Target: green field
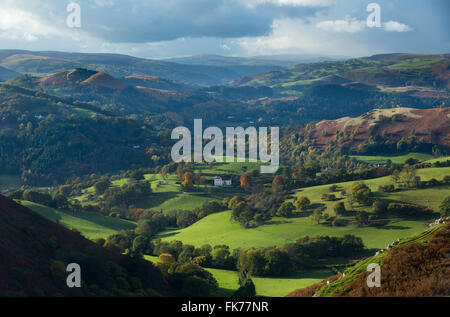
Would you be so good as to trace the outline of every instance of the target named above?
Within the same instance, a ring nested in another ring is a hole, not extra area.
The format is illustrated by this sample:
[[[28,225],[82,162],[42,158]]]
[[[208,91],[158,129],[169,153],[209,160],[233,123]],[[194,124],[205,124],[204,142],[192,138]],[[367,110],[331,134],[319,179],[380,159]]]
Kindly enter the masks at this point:
[[[30,208],[44,217],[54,222],[57,222],[67,228],[75,228],[84,236],[89,239],[98,238],[106,238],[120,230],[132,229],[135,227],[135,223],[126,220],[108,217],[97,214],[78,213],[74,214],[44,206],[42,205],[27,201],[21,201],[19,203],[26,207]]]
[[[446,156],[444,157],[437,158],[429,160],[428,160],[424,163],[432,163],[441,162],[445,162],[449,160],[450,160],[450,156]]]
[[[445,197],[450,194],[450,190],[449,186],[442,186],[437,188],[413,190],[384,194],[376,193],[381,198],[390,199],[425,205],[435,210],[437,210],[440,204]],[[322,204],[326,208],[326,212],[333,216],[333,208],[336,202],[330,202],[322,201],[321,198],[322,194],[327,193],[331,185],[321,185],[297,190],[295,196],[305,196],[309,198],[313,204]],[[423,180],[437,179],[442,180],[445,176],[450,175],[450,167],[443,168],[430,168],[417,170],[417,174]],[[370,187],[373,192],[377,192],[380,185],[393,184],[394,183],[389,176],[364,181],[365,184]],[[357,182],[352,181],[350,182],[338,183],[339,190],[345,189],[348,193],[349,188]],[[334,193],[338,199],[343,197],[338,193]]]
[[[329,276],[334,275],[331,271],[324,269],[319,269],[296,273],[295,276],[283,278],[270,278],[252,277],[256,290],[258,296],[278,297],[282,297],[297,289],[307,287],[321,281]],[[206,268],[206,270],[213,274],[219,285],[219,296],[232,296],[235,291],[239,288],[238,279],[238,275],[236,271]],[[154,256],[143,256],[148,260],[154,263],[158,261],[158,258]]]
[[[166,241],[177,240],[197,246],[208,244],[214,245],[225,244],[233,248],[242,248],[264,246],[282,245],[304,235],[315,236],[319,235],[340,236],[347,234],[353,234],[362,238],[366,247],[379,249],[384,247],[394,240],[412,235],[426,229],[426,221],[410,219],[391,219],[388,224],[378,227],[365,227],[361,228],[351,224],[344,227],[333,227],[323,224],[316,224],[311,218],[309,213],[302,213],[293,218],[274,218],[264,225],[257,228],[245,229],[237,223],[230,221],[231,211],[226,211],[220,213],[212,214],[189,227],[184,229],[170,230],[162,233],[158,236]],[[375,193],[383,198],[424,205],[437,210],[444,197],[450,195],[450,185],[424,189],[402,191],[386,194]],[[328,192],[330,185],[322,185],[298,190],[295,195],[304,195],[310,198],[313,205],[321,205],[330,215],[334,214],[333,207],[336,202],[325,202],[321,200],[321,195]],[[450,174],[450,168],[433,168],[418,170],[418,174],[425,180],[433,178],[440,179]],[[392,182],[389,176],[364,182],[374,191],[377,191],[379,185]],[[347,189],[356,182],[338,183],[339,188]],[[356,209],[370,210],[369,206]]]
[[[409,154],[398,156],[351,156],[359,161],[370,164],[387,164],[388,159],[389,161],[390,159],[393,164],[404,164],[409,158],[413,158],[421,160],[429,160],[432,156],[428,154],[416,153],[409,153]]]
[[[323,270],[313,270],[297,273],[295,276],[283,278],[252,277],[253,283],[254,281],[257,296],[278,297],[283,297],[295,290],[300,288],[304,288],[317,283],[334,274],[330,271],[325,269]],[[206,269],[213,274],[219,284],[219,295],[224,296],[230,296],[239,288],[237,272],[217,269],[210,269]]]
[[[150,198],[137,203],[135,207],[146,209],[151,209],[159,211],[167,211],[176,209],[191,210],[195,208],[201,207],[204,203],[215,200],[222,200],[227,197],[232,197],[237,194],[243,194],[239,188],[216,188],[211,185],[201,185],[197,191],[193,192],[183,192],[177,182],[181,182],[176,175],[168,175],[164,180],[160,174],[146,174],[145,179],[151,182],[153,194]],[[72,197],[72,199],[78,199],[83,205],[88,204],[95,204],[102,196],[96,196],[93,187],[89,187],[83,191],[82,195],[77,197]],[[225,163],[222,165],[217,165],[212,168],[208,168],[207,172],[216,175],[220,175],[220,169],[224,175],[226,169],[232,173],[233,168],[240,169],[232,166],[240,164],[251,166],[256,163]],[[112,186],[117,187],[127,183],[127,178],[112,181]],[[206,173],[206,166],[202,173]],[[89,194],[94,197],[89,199]]]
[[[160,234],[158,237],[165,241],[179,240],[186,244],[190,244],[199,247],[205,244],[217,245],[224,244],[230,246],[231,249],[238,248],[275,246],[281,246],[305,235],[314,236],[321,235],[338,236],[342,236],[346,234],[352,234],[361,237],[366,247],[380,249],[386,247],[386,245],[397,239],[409,236],[426,228],[426,223],[423,221],[405,220],[395,220],[387,225],[380,227],[365,227],[361,228],[353,225],[349,225],[344,227],[333,227],[325,225],[317,225],[312,219],[305,217],[287,219],[283,218],[274,218],[267,224],[257,228],[245,229],[238,224],[231,221],[230,218],[231,212],[227,211],[208,216],[191,226],[187,228],[179,230],[170,230]]]

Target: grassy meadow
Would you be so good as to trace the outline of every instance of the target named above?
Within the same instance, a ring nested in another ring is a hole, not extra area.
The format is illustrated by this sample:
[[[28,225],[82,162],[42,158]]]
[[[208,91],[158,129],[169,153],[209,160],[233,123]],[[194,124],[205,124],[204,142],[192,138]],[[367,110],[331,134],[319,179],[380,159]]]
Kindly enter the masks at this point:
[[[54,222],[56,222],[67,228],[75,228],[84,236],[89,239],[98,238],[105,238],[116,233],[121,230],[131,229],[135,227],[135,223],[133,222],[121,219],[109,217],[97,214],[77,213],[73,214],[69,212],[58,210],[45,206],[24,200],[18,202],[26,207],[30,208],[44,217]]]
[[[299,272],[293,276],[283,278],[251,277],[255,285],[257,296],[276,297],[281,297],[285,296],[296,289],[310,286],[321,281],[327,277],[333,274],[330,270],[324,269],[319,269],[315,270],[310,270],[302,272]],[[218,282],[219,286],[219,296],[232,296],[235,291],[239,288],[238,279],[238,275],[236,271],[218,269],[206,268],[215,278]],[[145,259],[154,263],[158,262],[158,257],[154,256],[145,256]]]
[[[287,219],[275,217],[264,225],[257,228],[246,229],[231,220],[231,211],[227,211],[213,214],[184,229],[169,230],[158,235],[165,241],[178,240],[197,246],[208,244],[214,245],[225,244],[233,248],[261,247],[265,246],[282,245],[304,235],[315,236],[319,235],[342,236],[346,234],[353,234],[362,238],[366,247],[377,249],[383,248],[394,240],[412,235],[425,229],[427,221],[423,219],[411,219],[391,218],[385,225],[374,227],[359,227],[351,222],[352,216],[342,218],[349,220],[349,225],[341,227],[334,227],[324,224],[318,224],[311,218],[311,212],[296,213],[296,217]],[[389,176],[376,179],[368,180],[364,182],[374,191],[376,196],[392,200],[413,203],[427,206],[436,211],[445,196],[450,195],[450,186],[446,185],[433,188],[400,191],[392,193],[377,193],[378,185],[393,183]],[[295,196],[303,195],[308,197],[313,205],[321,207],[330,215],[334,215],[333,206],[340,200],[346,202],[345,198],[336,193],[338,201],[330,202],[321,201],[322,193],[328,193],[330,185],[323,185],[297,190]],[[450,175],[450,168],[434,168],[418,170],[418,174],[425,181],[433,178],[441,179],[446,175]],[[356,182],[337,183],[339,189],[347,189]],[[355,209],[370,211],[371,207],[356,207]]]
[[[432,156],[428,154],[416,153],[409,153],[409,154],[398,156],[351,156],[354,158],[358,160],[359,161],[370,164],[387,164],[388,160],[389,160],[394,164],[404,164],[408,159],[412,158],[425,161],[429,160]]]

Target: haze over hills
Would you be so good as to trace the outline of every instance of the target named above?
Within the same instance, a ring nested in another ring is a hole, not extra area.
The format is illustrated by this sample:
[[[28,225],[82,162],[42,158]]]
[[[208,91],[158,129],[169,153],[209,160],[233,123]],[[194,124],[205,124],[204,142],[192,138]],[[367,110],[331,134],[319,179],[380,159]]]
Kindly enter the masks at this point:
[[[270,67],[283,68],[296,65],[302,63],[310,63],[328,60],[328,61],[346,59],[345,57],[326,57],[310,55],[284,55],[262,56],[241,57],[235,56],[207,55],[194,55],[196,56],[180,57],[165,59],[166,61],[189,65],[227,66],[251,66]]]
[[[254,87],[267,86],[282,94],[297,94],[314,85],[331,84],[340,85],[355,82],[367,85],[377,89],[392,92],[402,92],[410,95],[425,96],[441,95],[448,97],[448,91],[450,87],[450,79],[448,75],[450,68],[450,54],[434,55],[392,54],[385,54],[364,58],[352,59],[344,61],[313,63],[293,66],[281,71],[274,71],[241,78],[234,81],[229,84],[234,87],[250,86]]]
[[[104,72],[118,78],[122,77],[135,75],[156,76],[171,80],[200,85],[219,85],[240,77],[274,69],[282,69],[281,65],[268,64],[264,61],[259,61],[253,65],[250,63],[247,65],[239,63],[235,64],[208,65],[208,63],[201,65],[180,64],[161,60],[152,60],[117,54],[99,54],[77,53],[53,52],[36,52],[17,50],[0,50],[0,65],[13,71],[20,73],[47,74],[54,73],[76,68],[85,68]]]

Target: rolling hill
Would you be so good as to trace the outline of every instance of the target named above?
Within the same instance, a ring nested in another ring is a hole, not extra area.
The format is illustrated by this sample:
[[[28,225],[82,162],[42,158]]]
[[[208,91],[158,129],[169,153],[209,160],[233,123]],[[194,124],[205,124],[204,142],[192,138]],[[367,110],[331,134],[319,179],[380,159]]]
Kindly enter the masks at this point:
[[[0,65],[23,74],[29,73],[42,75],[64,71],[76,68],[86,68],[107,73],[118,78],[135,75],[156,76],[176,81],[206,86],[223,84],[239,77],[251,75],[263,71],[274,69],[280,69],[280,67],[271,65],[266,66],[229,65],[212,66],[208,65],[191,65],[159,60],[152,60],[117,54],[92,54],[76,53],[54,52],[35,52],[19,50],[0,50]]]
[[[0,81],[5,81],[16,77],[20,75],[20,73],[16,72],[0,66]]]
[[[368,258],[352,267],[348,268],[344,273],[327,279],[319,283],[306,288],[297,290],[287,296],[292,297],[306,297],[317,296],[328,297],[332,296],[367,297],[448,297],[450,293],[449,266],[450,224],[434,227],[407,239],[402,240],[390,250],[381,253],[373,257]],[[366,281],[369,274],[366,270],[369,263],[378,263],[381,267],[381,288],[369,288]]]
[[[351,59],[344,61],[301,64],[279,71],[266,72],[238,79],[231,82],[230,86],[267,86],[285,94],[304,91],[307,87],[326,84],[342,84],[354,82],[370,86],[375,89],[397,91],[413,96],[425,96],[444,97],[448,98],[450,86],[449,70],[450,66],[450,54],[437,55],[385,54],[365,58]]]
[[[146,146],[153,143],[156,150],[161,144],[161,137],[157,135],[157,129],[148,124],[144,125],[133,119],[116,116],[93,105],[80,102],[76,100],[65,99],[37,91],[4,84],[0,84],[0,119],[0,168],[4,174],[21,175],[24,182],[30,184],[42,183],[51,184],[55,181],[64,181],[69,177],[78,177],[86,174],[99,173],[130,168],[134,166],[147,167],[150,163],[146,153]],[[155,153],[161,154],[158,149]]]
[[[80,236],[77,232],[71,231],[53,223],[27,208],[20,205],[0,195],[0,264],[2,268],[0,272],[0,296],[131,296],[153,296],[164,295],[169,296],[174,294],[159,270],[149,263],[143,260],[137,262],[130,257],[111,252]],[[67,273],[65,267],[70,263],[78,263],[82,269],[82,288],[68,288],[66,284]]]
[[[395,108],[393,109],[379,109],[373,110],[362,116],[354,118],[347,117],[336,120],[326,121],[322,121],[316,124],[312,134],[315,147],[323,147],[332,142],[337,142],[338,138],[338,132],[353,136],[339,142],[341,146],[346,146],[353,150],[357,150],[359,145],[365,142],[371,138],[387,139],[393,142],[398,142],[403,138],[407,138],[413,135],[427,142],[440,145],[450,150],[450,108],[423,109],[401,108]]]
[[[179,240],[199,247],[204,244],[216,245],[221,244],[229,245],[231,249],[240,248],[278,246],[291,242],[304,235],[314,236],[318,235],[341,236],[348,234],[353,234],[362,238],[366,247],[370,249],[375,248],[379,249],[384,247],[394,239],[407,237],[426,229],[426,219],[401,218],[395,217],[383,225],[374,227],[359,227],[351,222],[347,226],[337,227],[324,224],[318,224],[312,219],[311,212],[301,213],[291,219],[276,217],[259,227],[246,229],[231,219],[231,210],[218,213],[212,214],[202,219],[191,226],[183,229],[168,230],[157,236],[165,241]],[[387,194],[378,192],[378,186],[393,183],[389,176],[364,181],[379,198],[428,206],[434,210],[438,210],[443,198],[450,194],[450,188],[448,184],[439,187],[395,192]],[[308,197],[315,206],[322,206],[325,214],[334,215],[333,209],[336,201],[324,202],[321,198],[322,194],[328,193],[331,184],[316,186],[296,190],[293,197],[302,196]],[[420,169],[417,174],[422,180],[441,179],[450,172],[450,168],[436,168]],[[355,182],[337,183],[338,188],[348,190]],[[337,201],[343,201],[343,197],[337,197]],[[429,217],[433,217],[432,213]]]

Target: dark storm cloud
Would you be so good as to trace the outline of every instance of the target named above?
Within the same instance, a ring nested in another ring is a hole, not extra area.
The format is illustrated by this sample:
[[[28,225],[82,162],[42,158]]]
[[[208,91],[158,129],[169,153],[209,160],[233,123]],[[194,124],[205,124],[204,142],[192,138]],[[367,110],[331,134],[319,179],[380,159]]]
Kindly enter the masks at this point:
[[[269,33],[275,17],[300,17],[312,14],[322,7],[286,6],[280,6],[275,3],[268,2],[257,6],[250,6],[251,2],[232,0],[190,0],[140,1],[103,1],[78,1],[82,8],[83,20],[83,29],[92,35],[111,42],[130,42],[135,43],[165,41],[186,37],[209,37],[232,38],[261,36]]]

